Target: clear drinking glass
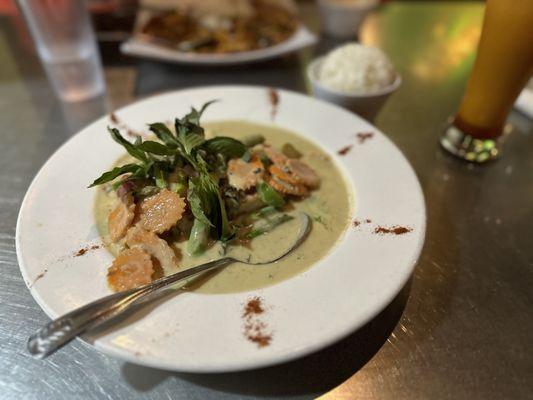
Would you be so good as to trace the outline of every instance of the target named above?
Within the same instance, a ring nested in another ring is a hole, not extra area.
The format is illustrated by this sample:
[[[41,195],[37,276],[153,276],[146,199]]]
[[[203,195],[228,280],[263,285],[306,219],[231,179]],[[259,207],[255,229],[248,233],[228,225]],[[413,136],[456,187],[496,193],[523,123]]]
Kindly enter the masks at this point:
[[[49,78],[58,96],[64,101],[78,101],[94,97],[104,92],[105,88],[101,63],[88,13],[83,0],[19,0],[19,5],[26,19],[34,40],[39,55]]]
[[[517,97],[533,73],[533,0],[487,0],[484,21],[476,60],[461,105],[452,125],[447,128],[440,140],[441,145],[452,154],[469,161],[481,163],[498,157],[500,151],[501,137],[506,119]]]

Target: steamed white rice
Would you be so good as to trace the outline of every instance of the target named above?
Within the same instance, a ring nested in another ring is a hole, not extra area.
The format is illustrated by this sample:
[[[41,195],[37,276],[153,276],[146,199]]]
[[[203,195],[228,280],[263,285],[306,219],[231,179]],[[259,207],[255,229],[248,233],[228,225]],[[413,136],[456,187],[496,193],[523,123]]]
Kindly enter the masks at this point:
[[[378,91],[392,84],[396,75],[394,67],[384,52],[378,48],[368,46],[364,46],[357,43],[349,43],[338,48],[328,53],[318,73],[318,81],[324,86],[330,89],[349,94],[367,94]]]

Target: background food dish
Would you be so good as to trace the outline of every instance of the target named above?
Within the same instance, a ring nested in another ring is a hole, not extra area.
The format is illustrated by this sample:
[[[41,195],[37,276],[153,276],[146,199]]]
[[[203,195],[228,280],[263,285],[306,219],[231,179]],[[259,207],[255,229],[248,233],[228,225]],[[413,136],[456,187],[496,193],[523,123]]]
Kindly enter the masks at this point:
[[[187,0],[177,0],[169,10],[169,3],[160,4],[156,1],[144,2],[145,9],[138,13],[134,36],[121,45],[121,50],[126,54],[163,60],[184,64],[215,65],[230,65],[260,61],[280,56],[314,44],[317,37],[300,23],[296,4],[289,0],[234,0],[195,2]]]
[[[269,47],[281,43],[293,35],[299,24],[296,5],[288,0],[204,0],[200,2],[185,0],[176,2],[175,8],[157,12],[152,12],[139,21],[137,33],[146,38],[151,38],[179,51],[195,53],[230,53],[246,51]]]

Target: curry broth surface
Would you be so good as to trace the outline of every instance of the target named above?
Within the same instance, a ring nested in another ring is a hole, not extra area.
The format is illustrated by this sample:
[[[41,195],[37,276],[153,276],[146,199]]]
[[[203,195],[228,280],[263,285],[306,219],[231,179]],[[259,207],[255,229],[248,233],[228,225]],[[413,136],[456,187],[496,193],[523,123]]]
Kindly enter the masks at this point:
[[[262,266],[256,266],[237,263],[228,266],[222,270],[216,271],[187,284],[190,289],[204,293],[224,293],[254,290],[286,280],[304,271],[331,251],[349,224],[352,195],[341,173],[327,154],[310,141],[285,129],[242,121],[223,121],[203,124],[208,136],[229,136],[239,139],[254,134],[262,134],[268,144],[280,148],[286,143],[290,143],[303,155],[302,159],[317,172],[321,179],[320,188],[312,192],[309,197],[301,201],[293,202],[294,210],[289,213],[303,211],[313,219],[311,230],[305,241],[293,252],[281,260]],[[298,225],[294,220],[281,225],[262,237],[253,240],[249,249],[238,246],[229,246],[229,254],[242,255],[248,252],[260,252],[262,256],[270,254],[279,254],[279,249],[287,247],[287,237],[294,238]],[[123,245],[110,243],[107,225],[107,217],[118,201],[115,192],[99,186],[96,196],[95,212],[97,227],[107,248],[115,256],[122,250]],[[179,261],[176,272],[220,257],[221,249],[219,245],[214,246],[200,256],[192,257],[186,253],[186,242],[170,243],[175,248]],[[122,157],[116,164],[126,163],[126,157]]]

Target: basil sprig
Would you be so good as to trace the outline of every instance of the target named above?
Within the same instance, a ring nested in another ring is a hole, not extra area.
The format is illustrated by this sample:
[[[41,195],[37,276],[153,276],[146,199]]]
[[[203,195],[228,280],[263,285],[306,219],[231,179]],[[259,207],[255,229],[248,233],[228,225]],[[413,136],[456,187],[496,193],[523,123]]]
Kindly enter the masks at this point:
[[[218,137],[206,140],[204,130],[200,125],[200,120],[206,108],[215,101],[209,101],[198,110],[194,108],[183,117],[175,119],[173,130],[163,123],[159,122],[149,124],[149,129],[160,141],[136,139],[133,143],[125,139],[116,128],[108,128],[113,139],[122,146],[134,158],[136,162],[117,167],[104,173],[93,182],[90,187],[113,181],[120,177],[120,184],[132,180],[145,180],[144,185],[139,190],[139,194],[152,193],[163,188],[172,187],[168,181],[168,176],[179,167],[190,166],[196,171],[187,178],[187,199],[192,213],[195,219],[195,227],[189,240],[193,241],[190,248],[196,252],[204,246],[209,237],[205,233],[210,230],[218,240],[226,241],[234,237],[234,230],[228,219],[225,202],[219,187],[216,162],[208,162],[208,160],[224,160],[243,156],[247,150],[246,146],[238,140],[227,137]]]

